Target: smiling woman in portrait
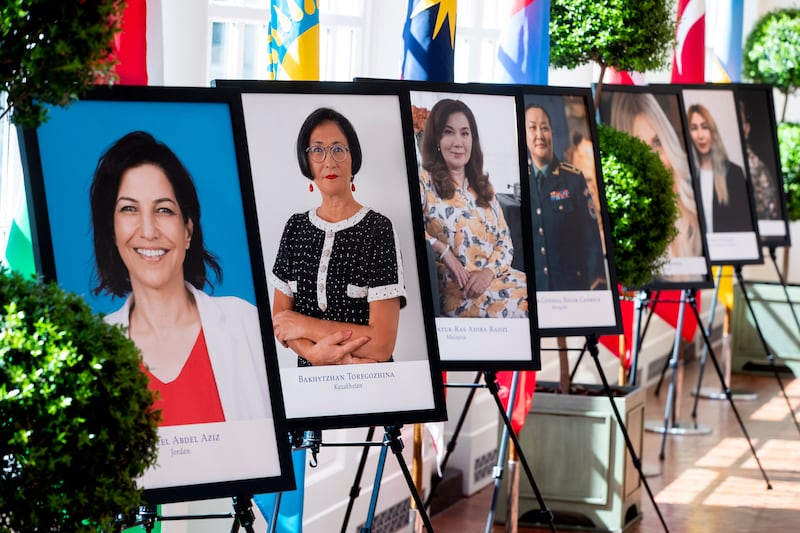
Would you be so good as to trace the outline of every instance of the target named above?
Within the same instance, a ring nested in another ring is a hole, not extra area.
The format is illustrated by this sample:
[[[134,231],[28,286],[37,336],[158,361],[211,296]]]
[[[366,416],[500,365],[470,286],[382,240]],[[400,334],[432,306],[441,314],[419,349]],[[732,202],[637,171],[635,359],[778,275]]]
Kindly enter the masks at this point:
[[[296,142],[296,155],[301,172],[309,181],[308,192],[318,191],[321,201],[318,206],[290,217],[285,226],[270,280],[275,289],[273,297],[273,327],[276,338],[298,355],[298,366],[385,362],[392,360],[398,328],[400,311],[407,301],[399,242],[392,223],[387,217],[359,203],[355,196],[355,177],[361,167],[362,157],[361,146],[354,128],[345,116],[331,108],[317,108],[306,118],[299,131]]]
[[[446,98],[435,103],[427,118],[421,144],[420,187],[426,238],[437,258],[438,291],[440,299],[437,303],[443,316],[458,317],[526,318],[528,314],[526,274],[511,267],[514,249],[509,228],[488,176],[483,167],[483,155],[476,121],[472,111],[463,101]]]
[[[209,269],[221,283],[222,271],[217,259],[204,245],[198,196],[190,174],[171,149],[146,132],[134,131],[122,137],[106,150],[97,163],[90,191],[96,278],[95,294],[104,293],[126,298],[125,305],[105,318],[107,322],[123,326],[142,354],[143,369],[150,378],[150,388],[158,393],[154,407],[161,409],[163,426],[267,418],[269,406],[264,356],[257,310],[252,304],[235,297],[211,297],[202,290],[210,285]]]

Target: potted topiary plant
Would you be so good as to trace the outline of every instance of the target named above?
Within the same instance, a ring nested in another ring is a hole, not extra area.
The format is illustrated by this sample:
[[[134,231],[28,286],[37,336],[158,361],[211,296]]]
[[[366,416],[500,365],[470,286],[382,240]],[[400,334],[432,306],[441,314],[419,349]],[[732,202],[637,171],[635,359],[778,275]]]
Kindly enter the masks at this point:
[[[66,532],[112,530],[119,514],[135,511],[142,502],[142,494],[135,480],[155,462],[159,413],[152,409],[152,395],[147,386],[147,379],[140,369],[139,351],[121,330],[104,322],[101,316],[94,314],[82,298],[64,291],[55,284],[23,277],[4,268],[0,272],[0,462],[0,531]]]
[[[75,100],[79,94],[96,82],[113,80],[115,63],[111,55],[112,41],[121,28],[121,15],[126,3],[121,0],[83,0],[79,2],[58,0],[28,0],[7,3],[0,11],[0,93],[6,93],[6,106],[0,105],[0,118],[11,112],[12,119],[17,125],[36,127],[46,119],[46,104],[65,106]]]
[[[780,121],[784,122],[789,96],[795,93],[800,86],[800,9],[794,8],[774,10],[766,14],[757,21],[745,41],[742,60],[742,71],[745,78],[761,83],[772,85],[785,96]]]
[[[778,125],[778,136],[781,168],[786,196],[787,212],[790,221],[800,220],[800,124],[783,122]]]
[[[655,278],[665,263],[665,253],[668,245],[677,235],[675,224],[678,214],[677,197],[673,189],[673,178],[656,153],[646,144],[637,138],[602,124],[598,124],[599,143],[607,206],[612,224],[615,266],[619,282],[623,287],[634,288],[642,287]]]

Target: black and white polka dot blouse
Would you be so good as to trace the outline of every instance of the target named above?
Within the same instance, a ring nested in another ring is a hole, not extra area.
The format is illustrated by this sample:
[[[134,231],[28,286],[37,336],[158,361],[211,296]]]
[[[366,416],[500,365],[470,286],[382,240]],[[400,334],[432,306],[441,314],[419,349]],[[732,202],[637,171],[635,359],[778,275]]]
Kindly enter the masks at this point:
[[[327,222],[316,215],[315,209],[293,215],[286,223],[271,276],[271,280],[275,288],[294,300],[293,310],[306,315],[322,319],[366,325],[369,321],[369,302],[400,297],[401,307],[405,305],[406,294],[398,239],[389,218],[363,206],[354,216],[336,223]],[[299,357],[301,367],[309,363]]]

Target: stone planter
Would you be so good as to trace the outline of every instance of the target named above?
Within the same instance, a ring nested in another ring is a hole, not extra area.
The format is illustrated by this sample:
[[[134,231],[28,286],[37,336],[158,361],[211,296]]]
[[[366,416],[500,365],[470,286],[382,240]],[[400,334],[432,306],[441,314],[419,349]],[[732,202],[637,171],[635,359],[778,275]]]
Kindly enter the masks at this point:
[[[787,367],[796,376],[800,376],[800,343],[797,326],[790,305],[794,307],[795,313],[800,314],[800,286],[793,284],[786,284],[791,304],[787,300],[783,288],[779,283],[753,281],[746,284],[748,295],[762,333],[779,367]],[[734,305],[731,318],[731,370],[744,372],[757,372],[772,371],[751,313],[741,292],[741,287],[737,284],[734,288]]]
[[[585,528],[600,531],[622,531],[640,519],[642,485],[608,398],[600,385],[579,385],[587,393],[564,395],[541,391],[555,388],[555,383],[541,382],[537,387],[532,406],[520,435],[520,443],[546,505],[554,514],[556,526]],[[645,392],[642,388],[611,387],[622,394],[614,400],[622,416],[637,454],[641,459],[643,435]],[[539,504],[520,464],[519,525],[532,525],[531,517],[539,510]],[[495,517],[504,523],[506,515],[506,482],[505,475]]]

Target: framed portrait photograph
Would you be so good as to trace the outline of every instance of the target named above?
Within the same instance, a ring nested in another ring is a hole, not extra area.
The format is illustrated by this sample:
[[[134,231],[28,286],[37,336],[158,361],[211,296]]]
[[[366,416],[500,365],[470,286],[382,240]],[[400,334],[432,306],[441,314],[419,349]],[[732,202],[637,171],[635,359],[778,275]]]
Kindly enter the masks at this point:
[[[761,264],[763,259],[759,238],[751,184],[746,173],[747,168],[734,89],[729,85],[708,84],[693,86],[682,86],[685,121],[692,162],[699,182],[700,200],[703,210],[710,263],[714,265],[728,265]]]
[[[525,87],[523,117],[525,146],[525,180],[529,188],[530,216],[525,223],[530,225],[533,240],[532,249],[539,328],[543,336],[559,336],[620,333],[621,327],[619,302],[613,259],[613,246],[604,191],[590,89],[550,87]]]
[[[240,89],[249,149],[262,253],[268,278],[276,347],[288,424],[294,429],[326,429],[385,425],[446,419],[443,390],[432,312],[429,305],[426,260],[418,219],[419,205],[409,178],[411,153],[403,140],[411,131],[407,97],[378,87],[348,83],[236,83]]]
[[[781,167],[772,87],[768,85],[754,84],[733,84],[739,115],[746,158],[746,166],[752,187],[760,242],[763,247],[791,246],[788,215],[786,208],[786,198]]]
[[[38,271],[65,289],[83,296],[95,311],[104,314],[106,322],[122,326],[142,353],[142,371],[148,375],[161,416],[157,463],[139,479],[147,502],[152,504],[278,491],[295,486],[266,295],[266,280],[257,240],[247,220],[253,201],[239,99],[234,92],[199,89],[136,87],[96,88],[68,108],[51,108],[49,120],[37,129],[24,130],[22,145]]]
[[[422,206],[421,218],[432,278],[432,302],[435,312],[439,347],[443,365],[450,370],[487,369],[540,369],[535,299],[530,298],[528,269],[531,263],[526,254],[529,228],[525,227],[526,214],[523,199],[527,189],[522,177],[518,119],[519,93],[512,88],[481,85],[432,84],[407,82],[403,84],[410,94],[411,108],[409,119],[413,120],[418,192]]]
[[[684,127],[684,115],[680,89],[673,86],[648,87],[644,86],[605,85],[602,92],[599,112],[601,121],[615,129],[638,138],[651,147],[671,174],[674,182],[673,190],[678,197],[678,217],[675,223],[677,235],[667,247],[665,263],[660,275],[648,286],[657,289],[709,288],[713,286],[699,186],[694,174]]]

